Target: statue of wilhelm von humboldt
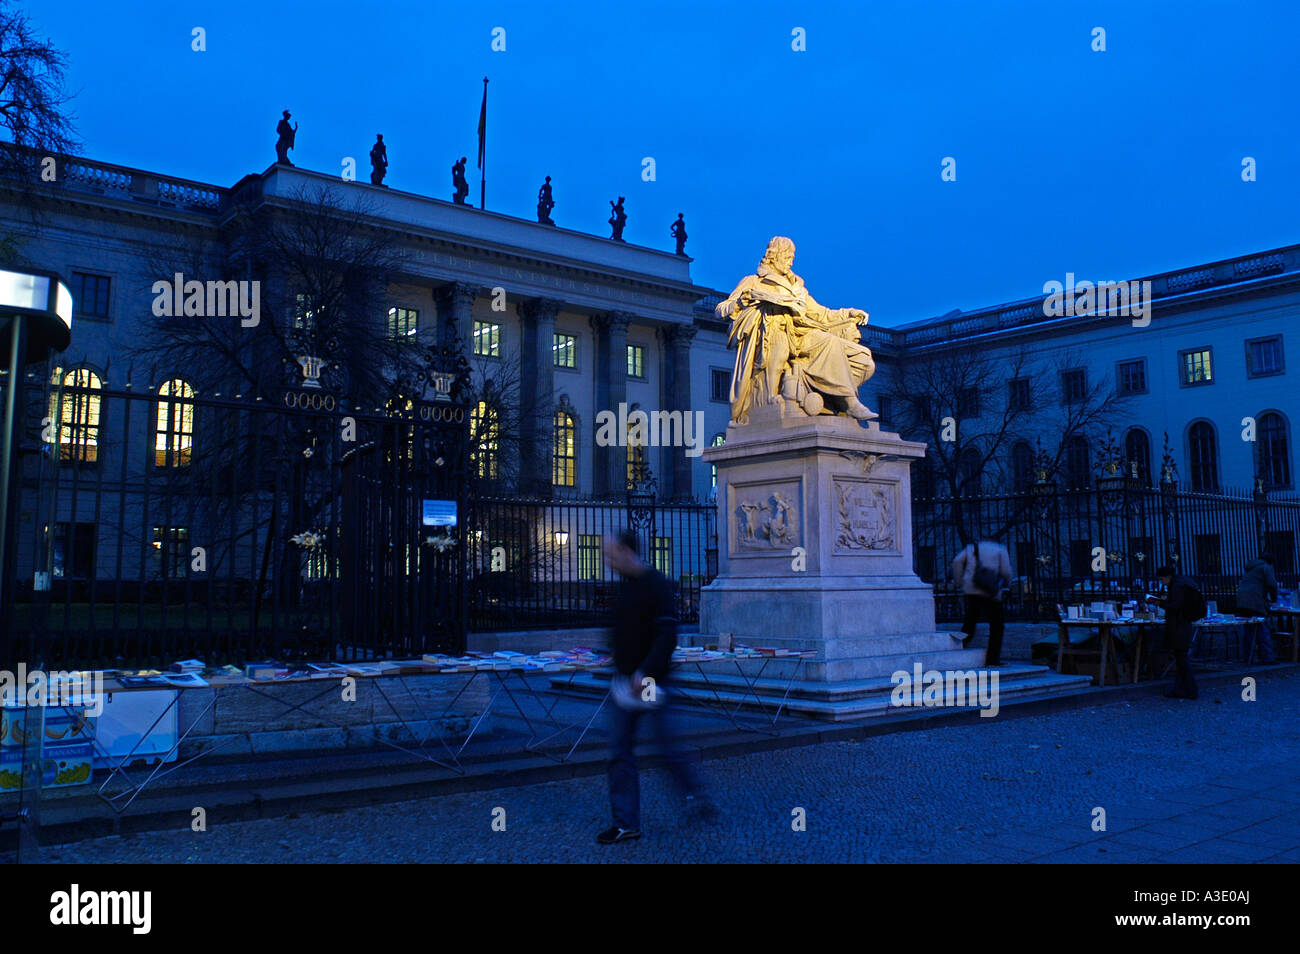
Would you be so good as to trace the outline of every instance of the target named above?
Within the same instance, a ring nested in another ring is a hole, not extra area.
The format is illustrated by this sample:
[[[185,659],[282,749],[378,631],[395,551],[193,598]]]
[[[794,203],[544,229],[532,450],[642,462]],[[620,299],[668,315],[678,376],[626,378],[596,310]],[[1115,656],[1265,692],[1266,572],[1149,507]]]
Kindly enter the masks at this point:
[[[773,237],[755,273],[744,278],[715,310],[718,318],[731,321],[728,345],[737,350],[730,394],[732,422],[745,425],[753,408],[772,405],[813,416],[825,413],[843,413],[864,422],[878,416],[859,401],[857,388],[875,372],[871,351],[860,343],[859,327],[868,321],[867,312],[852,308],[830,309],[818,303],[806,290],[803,280],[791,270],[796,246],[788,237]]]

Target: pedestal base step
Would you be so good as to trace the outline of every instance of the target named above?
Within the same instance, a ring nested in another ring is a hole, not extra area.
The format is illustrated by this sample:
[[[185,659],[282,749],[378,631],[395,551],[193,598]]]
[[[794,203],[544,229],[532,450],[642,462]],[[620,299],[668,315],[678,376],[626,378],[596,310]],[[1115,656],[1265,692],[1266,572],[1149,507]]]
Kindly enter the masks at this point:
[[[945,708],[993,708],[1088,690],[1091,677],[1061,675],[1045,666],[1009,665],[990,671],[971,664],[951,668],[974,673],[977,680],[984,679],[986,697],[991,685],[988,674],[996,671],[998,680],[994,703],[984,707],[975,685],[970,686],[966,705],[898,705],[895,701],[896,681],[888,676],[827,682],[800,679],[790,682],[788,676],[768,677],[774,664],[783,660],[774,659],[762,678],[749,677],[753,685],[752,696],[743,678],[728,661],[701,664],[709,667],[707,682],[693,666],[676,668],[673,681],[680,697],[687,703],[728,707],[749,713],[766,711],[770,717],[784,697],[784,713],[807,718],[838,722],[870,719],[890,715],[935,712]],[[583,673],[572,680],[552,679],[554,689],[601,696],[608,690],[609,674],[603,673]],[[754,701],[753,694],[762,699],[762,707]],[[917,687],[918,702],[924,687]],[[898,667],[911,673],[911,667]]]

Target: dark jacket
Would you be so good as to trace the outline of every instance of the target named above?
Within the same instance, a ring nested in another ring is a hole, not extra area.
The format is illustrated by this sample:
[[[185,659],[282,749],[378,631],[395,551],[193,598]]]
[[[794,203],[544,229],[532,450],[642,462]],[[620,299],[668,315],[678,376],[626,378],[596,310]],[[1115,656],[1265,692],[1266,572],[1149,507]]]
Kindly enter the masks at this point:
[[[1163,605],[1166,622],[1166,637],[1169,649],[1182,650],[1190,648],[1193,630],[1192,624],[1201,617],[1204,605],[1197,589],[1191,581],[1181,576],[1174,576],[1170,583],[1166,600]]]
[[[1247,564],[1244,574],[1238,585],[1237,594],[1237,611],[1248,611],[1256,615],[1267,616],[1271,602],[1277,599],[1277,583],[1274,568],[1264,561],[1256,558]]]
[[[658,681],[664,681],[671,667],[671,657],[677,642],[677,622],[672,584],[662,573],[648,567],[639,577],[626,577],[619,583],[613,602],[611,643],[615,668],[623,675],[631,675],[637,671]]]

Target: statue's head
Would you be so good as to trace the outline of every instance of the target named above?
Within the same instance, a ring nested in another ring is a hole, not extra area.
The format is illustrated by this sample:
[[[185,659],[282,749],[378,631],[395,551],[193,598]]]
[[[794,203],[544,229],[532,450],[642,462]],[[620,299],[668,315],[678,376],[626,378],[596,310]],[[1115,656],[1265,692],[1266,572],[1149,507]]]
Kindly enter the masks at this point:
[[[775,236],[769,242],[762,263],[769,265],[786,272],[792,265],[795,252],[795,246],[791,239],[783,236]]]

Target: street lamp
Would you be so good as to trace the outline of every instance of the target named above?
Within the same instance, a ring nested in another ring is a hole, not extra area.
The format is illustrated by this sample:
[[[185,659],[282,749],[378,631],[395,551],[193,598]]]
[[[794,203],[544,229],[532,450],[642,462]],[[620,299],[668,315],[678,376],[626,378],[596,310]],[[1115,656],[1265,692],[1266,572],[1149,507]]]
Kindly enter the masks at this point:
[[[15,557],[17,545],[16,528],[10,526],[10,514],[17,512],[20,469],[14,436],[21,405],[22,371],[25,364],[46,359],[51,350],[64,351],[71,341],[73,301],[70,289],[57,273],[40,270],[23,271],[0,269],[0,322],[5,323],[0,331],[0,357],[7,369],[2,425],[0,429],[0,615],[13,619]],[[9,646],[6,631],[3,646],[7,656]]]

